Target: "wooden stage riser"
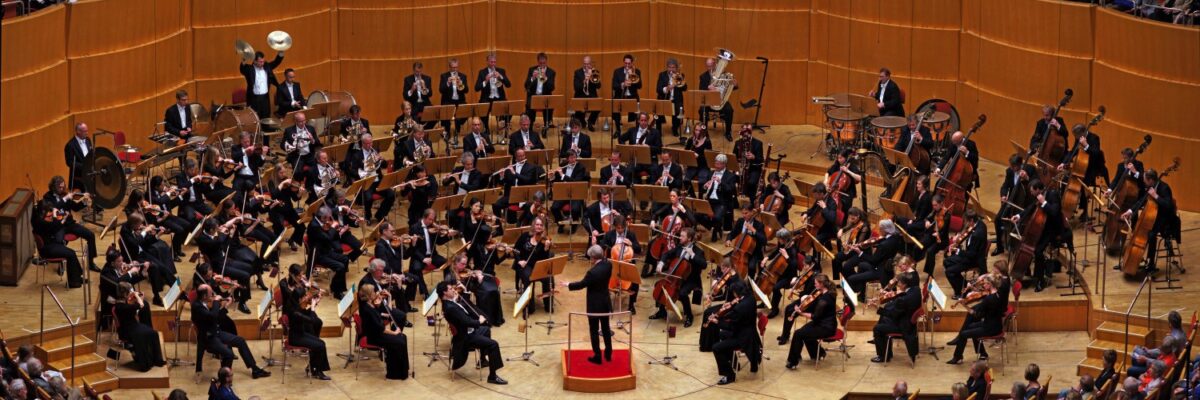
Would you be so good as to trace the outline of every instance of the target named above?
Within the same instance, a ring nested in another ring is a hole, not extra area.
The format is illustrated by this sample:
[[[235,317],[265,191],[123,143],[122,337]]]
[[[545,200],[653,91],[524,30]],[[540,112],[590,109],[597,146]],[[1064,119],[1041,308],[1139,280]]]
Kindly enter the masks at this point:
[[[16,348],[22,345],[33,345],[37,344],[41,336],[37,333],[28,333],[21,330],[10,331],[9,329],[5,329],[5,339],[10,350],[15,352]],[[80,321],[76,328],[75,333],[89,338],[95,341],[96,320],[92,320]],[[71,337],[71,331],[70,326],[60,326],[62,327],[46,328],[44,337],[47,341],[60,338]],[[12,335],[17,332],[22,334]]]
[[[240,318],[236,315],[231,314],[240,336],[247,340],[257,340],[280,339],[283,333],[281,328],[273,324],[267,331],[260,331],[261,324],[258,320],[250,318]],[[176,338],[175,332],[169,328],[170,322],[174,320],[174,313],[168,310],[154,310],[152,314],[152,325],[156,331],[163,332],[164,342],[174,342]],[[326,338],[331,337],[335,338],[342,337],[343,329],[339,321],[326,321],[322,328],[321,337]],[[186,312],[183,320],[180,321],[180,340],[184,342],[194,342],[194,334],[191,328],[192,324]]]
[[[1088,322],[1089,304],[1082,297],[1077,300],[1047,301],[1022,303],[1017,320],[1018,332],[1044,332],[1067,331],[1080,331],[1089,329]],[[968,313],[961,308],[943,312],[940,322],[934,325],[934,332],[959,332]],[[876,320],[858,319],[852,319],[849,324],[849,331],[871,331],[876,324]],[[858,312],[876,313],[875,309],[864,310],[860,308]]]

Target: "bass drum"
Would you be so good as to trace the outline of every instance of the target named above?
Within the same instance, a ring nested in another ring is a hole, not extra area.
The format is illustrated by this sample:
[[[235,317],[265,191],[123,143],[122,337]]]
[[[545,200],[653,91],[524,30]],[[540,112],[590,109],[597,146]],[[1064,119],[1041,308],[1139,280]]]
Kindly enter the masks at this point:
[[[307,99],[308,107],[312,108],[315,104],[330,102],[340,102],[335,115],[327,116],[333,118],[339,118],[349,113],[350,106],[357,104],[356,100],[351,93],[344,91],[330,91],[318,90],[310,93]]]
[[[237,128],[234,133],[239,135],[243,132],[254,134],[258,134],[260,129],[260,121],[254,110],[247,107],[248,108],[223,108],[219,111],[214,124],[214,132],[218,132],[230,128]]]

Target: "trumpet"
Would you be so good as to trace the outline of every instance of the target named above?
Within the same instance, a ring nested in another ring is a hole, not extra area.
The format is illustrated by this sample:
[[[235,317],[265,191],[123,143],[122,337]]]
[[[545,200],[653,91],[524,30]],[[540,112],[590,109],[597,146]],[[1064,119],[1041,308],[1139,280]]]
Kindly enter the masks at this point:
[[[538,83],[544,84],[547,80],[546,70],[545,67],[540,67],[535,70],[532,79]]]
[[[423,77],[420,75],[414,75],[414,89],[424,97],[428,97],[430,94],[430,90],[425,85]]]
[[[450,77],[447,80],[447,84],[451,87],[456,89],[460,92],[464,91],[466,87],[464,82],[461,76],[456,73],[451,73]]]

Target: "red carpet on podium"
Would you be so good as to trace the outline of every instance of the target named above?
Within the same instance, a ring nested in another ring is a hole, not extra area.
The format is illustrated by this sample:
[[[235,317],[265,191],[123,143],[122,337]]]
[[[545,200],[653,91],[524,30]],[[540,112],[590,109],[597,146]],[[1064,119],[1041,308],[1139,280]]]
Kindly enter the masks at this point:
[[[570,354],[568,367],[569,375],[576,378],[597,379],[609,378],[627,376],[631,374],[630,352],[629,349],[614,349],[612,361],[606,361],[599,365],[593,364],[586,359],[594,354],[590,349],[581,349],[579,350],[571,350]]]

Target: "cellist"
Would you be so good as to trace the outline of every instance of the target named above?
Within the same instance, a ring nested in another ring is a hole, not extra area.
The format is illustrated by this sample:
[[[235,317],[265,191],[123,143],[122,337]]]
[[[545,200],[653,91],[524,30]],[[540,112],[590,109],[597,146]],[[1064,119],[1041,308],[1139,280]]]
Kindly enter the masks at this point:
[[[1148,169],[1142,179],[1145,189],[1141,197],[1135,205],[1123,213],[1121,217],[1130,221],[1130,226],[1136,226],[1135,212],[1140,213],[1141,208],[1149,201],[1155,201],[1158,206],[1157,216],[1147,238],[1147,245],[1146,252],[1153,261],[1157,250],[1157,242],[1159,237],[1171,237],[1179,234],[1179,228],[1177,212],[1172,190],[1169,184],[1159,179],[1159,173],[1153,169]],[[1147,271],[1153,273],[1158,270],[1152,260],[1147,266]],[[1173,250],[1168,246],[1169,252]]]
[[[768,184],[763,187],[763,192],[759,199],[763,206],[763,211],[774,214],[781,226],[787,226],[789,222],[790,207],[796,202],[788,186],[783,183],[781,178],[777,172],[773,172],[768,175]]]
[[[927,154],[931,154],[934,142],[929,128],[925,126],[917,127],[917,122],[918,116],[915,114],[907,117],[907,124],[902,128],[898,140],[892,149],[911,156],[914,147],[920,146]],[[917,173],[923,175],[928,173],[928,165],[925,165],[925,170],[920,170],[921,166],[917,166],[918,168]]]
[[[1085,124],[1077,124],[1071,128],[1077,139],[1073,148],[1065,157],[1062,163],[1058,164],[1058,170],[1061,171],[1069,167],[1068,163],[1072,163],[1080,152],[1086,153],[1088,157],[1088,164],[1082,179],[1083,184],[1092,187],[1098,187],[1097,178],[1103,178],[1105,182],[1109,182],[1108,171],[1100,141],[1100,137],[1090,131]],[[1088,195],[1082,195],[1079,201],[1079,207],[1083,212],[1082,220],[1086,221],[1090,219],[1088,215]]]
[[[632,248],[634,254],[642,254],[642,248],[635,233],[629,230],[626,218],[621,214],[615,214],[612,219],[612,228],[601,236],[594,236],[596,243],[600,245],[606,254],[609,254],[609,250],[616,246],[623,244]],[[635,283],[628,288],[630,292],[628,312],[636,313],[635,308],[639,285]]]
[[[943,159],[942,164],[935,169],[934,174],[943,175],[950,175],[953,171],[943,171],[949,161],[955,159],[955,156],[961,154],[974,168],[978,172],[979,154],[976,142],[970,139],[961,131],[956,131],[951,136],[951,143],[956,151]],[[976,172],[974,179],[975,186],[978,186],[978,173]],[[964,186],[963,190],[969,192],[972,188]]]
[[[693,303],[700,304],[701,283],[702,271],[707,267],[707,261],[704,252],[694,246],[694,239],[698,236],[693,227],[683,228],[679,240],[679,245],[665,253],[657,265],[657,273],[662,274],[670,273],[671,263],[677,259],[690,264],[690,271],[687,277],[683,277],[681,285],[677,288],[675,300],[680,300],[684,317],[683,327],[688,328],[692,326],[694,318],[691,305]],[[663,305],[659,303],[657,312],[649,317],[649,319],[660,319],[667,318],[667,312]],[[697,293],[694,297],[690,296],[693,292]]]
[[[862,180],[862,173],[849,162],[854,150],[846,149],[839,153],[834,163],[828,169],[824,180],[830,191],[838,195],[842,211],[846,213],[856,197],[858,183]]]
[[[754,242],[752,248],[748,253],[748,262],[746,268],[747,276],[756,276],[758,265],[763,258],[763,253],[764,247],[767,242],[764,226],[762,222],[757,220],[756,216],[758,212],[757,208],[750,202],[742,206],[742,218],[736,222],[733,230],[728,233],[725,243],[727,247],[734,247],[734,240],[744,233],[748,235]]]
[[[1116,172],[1109,184],[1109,187],[1105,193],[1105,196],[1111,196],[1112,192],[1117,189],[1117,185],[1121,183],[1123,178],[1127,175],[1138,185],[1140,194],[1144,188],[1144,184],[1142,176],[1145,170],[1143,163],[1135,158],[1136,156],[1133,149],[1127,147],[1121,150],[1122,157],[1122,161],[1117,165]]]

